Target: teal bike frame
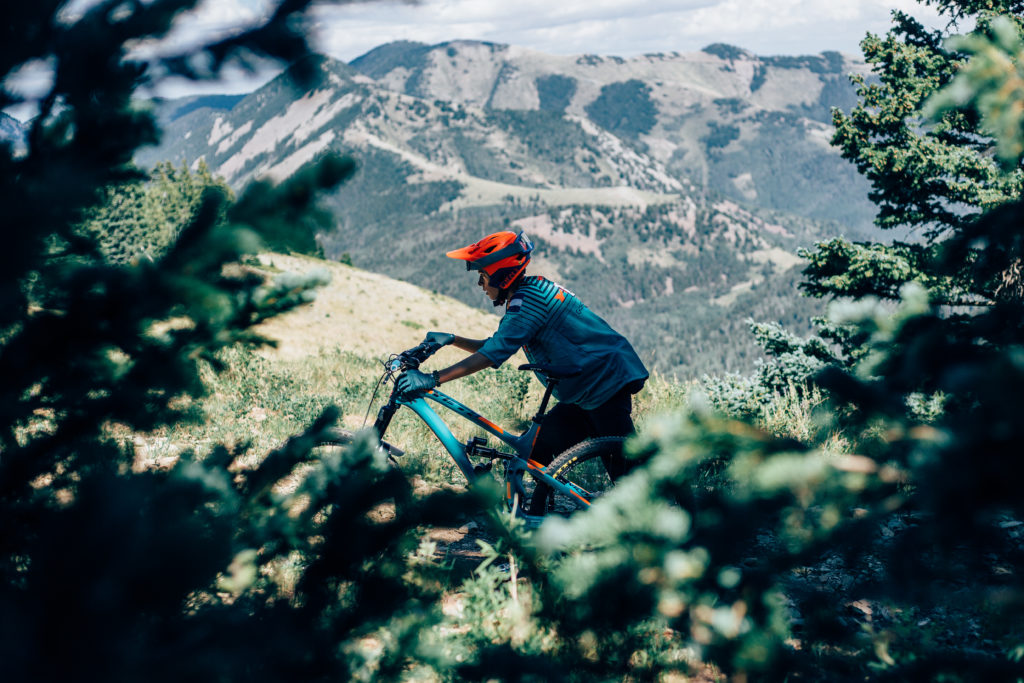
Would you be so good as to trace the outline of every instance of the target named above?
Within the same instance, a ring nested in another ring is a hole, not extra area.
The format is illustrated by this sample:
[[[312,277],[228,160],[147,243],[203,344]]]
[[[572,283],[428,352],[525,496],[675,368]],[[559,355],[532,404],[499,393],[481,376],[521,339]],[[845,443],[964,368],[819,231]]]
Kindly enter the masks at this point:
[[[529,458],[540,430],[546,408],[557,379],[549,377],[547,388],[540,407],[529,428],[521,434],[512,433],[479,414],[462,403],[435,388],[417,396],[405,396],[393,388],[388,403],[381,407],[374,425],[382,446],[387,452],[398,453],[397,449],[382,440],[395,412],[403,406],[413,411],[434,434],[471,485],[484,473],[490,471],[490,466],[474,466],[470,460],[471,456],[504,461],[504,498],[507,509],[531,524],[538,524],[544,518],[522,512],[527,497],[522,477],[527,472],[539,484],[543,484],[577,501],[580,507],[589,507],[591,494],[573,483],[560,481],[549,475],[545,467]],[[492,435],[511,448],[512,452],[501,451],[484,445],[484,439],[476,436],[464,444],[456,438],[447,424],[432,407],[431,402],[446,408]],[[385,364],[386,376],[393,379],[397,373],[417,366],[437,349],[422,345],[394,357]],[[537,366],[524,366],[520,369],[545,370]]]

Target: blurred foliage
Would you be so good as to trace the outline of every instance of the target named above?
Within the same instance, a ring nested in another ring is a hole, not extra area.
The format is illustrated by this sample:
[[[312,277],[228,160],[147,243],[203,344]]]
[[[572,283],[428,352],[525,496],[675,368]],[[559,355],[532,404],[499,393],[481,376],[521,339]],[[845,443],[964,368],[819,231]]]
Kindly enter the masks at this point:
[[[239,262],[289,227],[321,216],[315,198],[350,176],[352,163],[329,156],[281,187],[258,187],[232,202],[224,188],[205,173],[161,167],[149,182],[132,164],[133,152],[159,135],[151,114],[132,102],[136,89],[173,73],[193,78],[213,76],[227,63],[245,65],[258,56],[293,61],[308,50],[296,23],[307,2],[281,3],[267,22],[183,54],[154,52],[147,63],[128,55],[132,45],[165,37],[177,18],[196,4],[188,0],[159,0],[148,3],[97,2],[72,12],[61,3],[4,6],[1,107],[17,103],[8,78],[26,65],[41,63],[53,74],[48,92],[37,101],[25,151],[0,148],[0,202],[5,208],[0,283],[0,521],[0,652],[6,680],[215,680],[348,679],[358,664],[357,646],[374,629],[395,619],[394,634],[432,616],[420,607],[431,592],[401,578],[408,568],[401,541],[416,524],[453,514],[452,495],[406,506],[390,520],[367,515],[372,508],[407,499],[409,486],[365,443],[342,454],[310,455],[318,436],[337,416],[333,409],[268,454],[251,457],[244,445],[215,446],[201,459],[189,448],[163,469],[138,459],[128,435],[200,418],[193,405],[205,393],[204,372],[222,367],[218,354],[234,344],[264,345],[251,326],[307,300],[318,279],[283,276],[273,282],[242,267]],[[381,671],[402,665],[385,659]]]
[[[813,389],[815,376],[824,368],[839,362],[829,344],[819,337],[799,338],[776,323],[757,323],[747,320],[758,345],[765,350],[767,360],[759,360],[756,372],[748,376],[732,373],[724,375],[705,376],[701,383],[701,389],[715,409],[735,419],[744,419],[763,424],[768,410],[778,407],[780,400],[790,392],[797,398]]]

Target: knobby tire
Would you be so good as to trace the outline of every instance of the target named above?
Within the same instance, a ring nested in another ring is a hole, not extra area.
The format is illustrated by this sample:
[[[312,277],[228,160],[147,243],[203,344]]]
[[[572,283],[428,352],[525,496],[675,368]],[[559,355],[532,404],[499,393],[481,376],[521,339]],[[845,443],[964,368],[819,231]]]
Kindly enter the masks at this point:
[[[622,449],[627,437],[623,436],[611,436],[588,439],[566,450],[553,459],[546,469],[547,473],[560,482],[571,482],[590,493],[590,503],[608,490],[613,485],[602,456],[613,457],[622,457]],[[565,515],[575,510],[587,507],[585,503],[576,498],[551,489],[538,481],[530,502],[528,513],[532,515],[541,515],[552,513]]]
[[[317,443],[318,446],[341,446],[351,444],[355,436],[353,432],[345,429],[331,428],[333,429],[326,430]]]

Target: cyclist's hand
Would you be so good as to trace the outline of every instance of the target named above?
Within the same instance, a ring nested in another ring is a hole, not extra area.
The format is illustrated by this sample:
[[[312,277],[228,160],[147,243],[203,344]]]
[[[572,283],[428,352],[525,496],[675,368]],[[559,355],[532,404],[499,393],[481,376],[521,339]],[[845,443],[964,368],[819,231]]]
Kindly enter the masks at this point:
[[[415,369],[408,369],[397,380],[397,389],[400,393],[408,395],[413,395],[427,391],[436,387],[438,383],[434,375],[424,373]]]
[[[454,334],[443,332],[431,331],[425,336],[424,341],[425,342],[436,344],[439,346],[444,346],[450,344],[454,340],[455,336]]]

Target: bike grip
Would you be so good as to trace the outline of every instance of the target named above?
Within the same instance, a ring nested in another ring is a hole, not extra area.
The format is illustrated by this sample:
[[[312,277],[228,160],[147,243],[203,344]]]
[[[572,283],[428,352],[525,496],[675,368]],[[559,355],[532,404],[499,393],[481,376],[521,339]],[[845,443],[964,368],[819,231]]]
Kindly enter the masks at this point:
[[[429,331],[424,338],[424,343],[430,343],[437,344],[439,348],[452,343],[455,337],[455,334],[436,331]]]

